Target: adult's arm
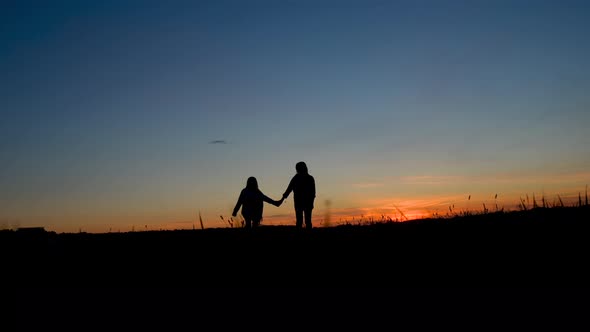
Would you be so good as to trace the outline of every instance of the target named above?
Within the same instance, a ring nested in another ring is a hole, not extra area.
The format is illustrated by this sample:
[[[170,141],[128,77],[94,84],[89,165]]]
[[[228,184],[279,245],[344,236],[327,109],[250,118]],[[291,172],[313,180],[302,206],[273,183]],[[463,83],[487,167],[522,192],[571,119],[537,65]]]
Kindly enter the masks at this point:
[[[263,201],[278,207],[281,205],[281,201],[276,201],[263,194]]]
[[[291,180],[286,190],[283,195],[283,198],[287,198],[293,189],[294,184],[296,176],[294,176]]]

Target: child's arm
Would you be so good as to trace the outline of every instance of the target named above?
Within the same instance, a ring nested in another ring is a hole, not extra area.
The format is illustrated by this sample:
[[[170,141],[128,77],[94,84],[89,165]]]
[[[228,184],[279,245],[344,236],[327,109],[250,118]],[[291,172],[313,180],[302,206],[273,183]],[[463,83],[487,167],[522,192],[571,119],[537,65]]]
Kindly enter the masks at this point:
[[[234,208],[232,215],[234,217],[236,217],[239,210],[243,202],[243,192],[241,192],[237,202]]]

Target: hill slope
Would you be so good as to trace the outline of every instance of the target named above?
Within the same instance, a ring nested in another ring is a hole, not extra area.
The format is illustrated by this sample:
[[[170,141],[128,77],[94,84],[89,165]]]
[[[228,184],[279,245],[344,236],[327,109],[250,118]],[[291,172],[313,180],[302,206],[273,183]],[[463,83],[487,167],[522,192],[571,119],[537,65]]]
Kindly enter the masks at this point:
[[[585,267],[589,254],[590,206],[573,208],[554,208],[505,213],[494,213],[445,219],[420,220],[411,222],[317,228],[310,231],[299,231],[289,226],[267,226],[255,230],[233,229],[95,234],[20,234],[16,232],[0,232],[3,253],[7,256],[3,263],[14,283],[37,286],[170,286],[193,287],[226,286],[321,286],[340,285],[356,287],[377,286],[403,287],[410,286],[481,286],[485,287],[508,286],[534,286],[553,287],[586,286],[590,276]]]

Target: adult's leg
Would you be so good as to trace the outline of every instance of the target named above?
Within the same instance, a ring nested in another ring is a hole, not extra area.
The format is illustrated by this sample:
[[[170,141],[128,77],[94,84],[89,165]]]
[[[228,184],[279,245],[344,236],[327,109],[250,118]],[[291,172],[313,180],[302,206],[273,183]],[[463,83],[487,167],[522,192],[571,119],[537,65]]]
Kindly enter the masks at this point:
[[[245,221],[245,228],[251,228],[252,224],[252,219],[250,218],[246,218],[244,219]]]
[[[304,213],[305,215],[305,221],[306,229],[311,229],[312,227],[312,209],[305,209]]]
[[[253,219],[252,226],[254,228],[258,227],[260,225],[261,219]]]
[[[303,222],[303,210],[301,209],[297,209],[295,210],[296,216],[296,227],[298,228],[302,228]]]

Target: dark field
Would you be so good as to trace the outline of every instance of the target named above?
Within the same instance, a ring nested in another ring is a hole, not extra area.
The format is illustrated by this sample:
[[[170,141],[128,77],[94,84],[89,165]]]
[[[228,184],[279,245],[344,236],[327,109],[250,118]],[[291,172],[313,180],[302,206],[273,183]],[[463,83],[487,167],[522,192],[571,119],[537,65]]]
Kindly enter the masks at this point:
[[[139,286],[162,287],[303,287],[307,286],[388,287],[586,287],[590,278],[588,267],[590,248],[590,206],[542,209],[504,213],[493,213],[444,219],[356,226],[342,226],[301,231],[289,226],[268,226],[253,230],[238,229],[90,234],[28,234],[18,231],[0,231],[0,240],[3,256],[3,268],[10,284],[37,287],[79,286],[88,287],[130,287]]]

